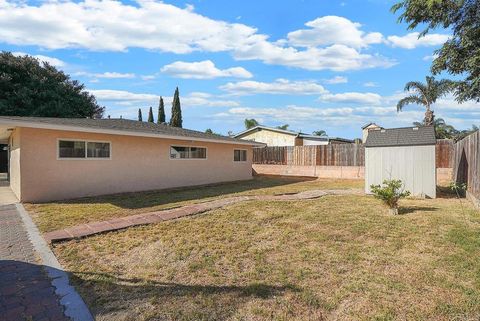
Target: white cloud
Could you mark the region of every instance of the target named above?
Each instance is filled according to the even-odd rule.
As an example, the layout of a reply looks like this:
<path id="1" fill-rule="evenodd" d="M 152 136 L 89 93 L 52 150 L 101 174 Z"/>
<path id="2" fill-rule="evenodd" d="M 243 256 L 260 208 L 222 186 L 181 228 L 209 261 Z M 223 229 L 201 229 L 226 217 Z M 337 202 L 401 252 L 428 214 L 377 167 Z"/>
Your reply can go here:
<path id="1" fill-rule="evenodd" d="M 13 55 L 18 57 L 19 56 L 24 56 L 28 55 L 32 56 L 42 62 L 46 62 L 55 67 L 61 68 L 59 67 L 65 67 L 66 63 L 58 58 L 41 55 L 32 55 L 22 52 L 12 52 Z"/>
<path id="2" fill-rule="evenodd" d="M 365 87 L 377 87 L 379 86 L 378 83 L 370 81 L 371 82 L 366 82 L 362 85 Z"/>
<path id="3" fill-rule="evenodd" d="M 413 49 L 417 47 L 424 46 L 436 46 L 441 45 L 447 41 L 450 35 L 442 34 L 428 34 L 424 36 L 419 38 L 420 32 L 413 32 L 403 36 L 391 36 L 387 37 L 388 42 L 394 47 L 398 47 L 406 49 Z"/>
<path id="4" fill-rule="evenodd" d="M 206 17 L 194 12 L 194 7 L 181 8 L 154 0 L 139 0 L 131 5 L 112 0 L 56 1 L 40 2 L 36 5 L 22 1 L 0 0 L 0 42 L 16 45 L 31 45 L 49 49 L 80 48 L 99 51 L 125 51 L 129 48 L 138 48 L 182 54 L 198 51 L 209 52 L 229 52 L 238 60 L 260 60 L 267 64 L 281 65 L 311 70 L 329 70 L 340 71 L 392 66 L 395 62 L 377 54 L 365 53 L 361 51 L 366 45 L 382 42 L 382 35 L 378 33 L 366 33 L 358 29 L 360 25 L 340 17 L 322 17 L 307 23 L 313 29 L 292 31 L 288 36 L 289 41 L 272 42 L 267 35 L 258 33 L 256 28 L 239 23 L 231 23 Z M 331 34 L 319 37 L 313 35 L 320 30 L 328 30 Z M 338 35 L 338 40 L 331 36 Z"/>
<path id="5" fill-rule="evenodd" d="M 107 106 L 113 106 L 117 105 L 124 106 L 135 106 L 135 108 L 143 106 L 156 106 L 158 103 L 159 95 L 143 93 L 136 93 L 120 90 L 89 90 L 90 93 L 94 95 L 101 104 L 106 104 Z M 210 107 L 234 107 L 239 105 L 238 102 L 231 100 L 219 99 L 207 93 L 195 92 L 180 97 L 182 106 L 187 107 L 195 107 L 199 106 Z M 172 99 L 172 97 L 163 96 L 166 106 Z"/>
<path id="6" fill-rule="evenodd" d="M 267 94 L 279 94 L 302 95 L 322 94 L 328 91 L 321 85 L 313 81 L 291 81 L 284 79 L 277 79 L 272 83 L 253 81 L 243 81 L 234 83 L 230 82 L 220 87 L 223 90 L 235 95 Z"/>
<path id="7" fill-rule="evenodd" d="M 348 92 L 344 93 L 340 93 L 336 94 L 328 93 L 321 96 L 320 100 L 325 102 L 340 103 L 344 103 L 367 104 L 371 104 L 376 105 L 381 104 L 382 98 L 379 94 L 373 93 Z"/>
<path id="8" fill-rule="evenodd" d="M 366 33 L 360 30 L 361 24 L 353 22 L 346 18 L 337 16 L 324 16 L 308 22 L 305 25 L 311 28 L 309 29 L 303 29 L 290 32 L 287 36 L 289 43 L 295 46 L 312 47 L 339 44 L 347 45 L 347 46 L 355 48 L 360 48 L 368 46 L 370 44 L 377 44 L 383 42 L 383 34 L 376 32 L 370 33 Z"/>
<path id="9" fill-rule="evenodd" d="M 161 69 L 162 72 L 169 74 L 175 77 L 189 79 L 211 79 L 221 77 L 250 78 L 254 76 L 251 73 L 245 69 L 241 67 L 236 67 L 225 69 L 220 69 L 216 67 L 214 63 L 210 60 L 204 60 L 206 61 L 194 62 L 189 62 L 177 61 L 173 63 L 163 66 Z"/>
<path id="10" fill-rule="evenodd" d="M 328 79 L 323 80 L 324 83 L 329 84 L 335 84 L 346 83 L 348 82 L 348 78 L 347 77 L 339 76 L 335 76 L 335 77 Z"/>
<path id="11" fill-rule="evenodd" d="M 98 73 L 93 75 L 97 78 L 116 79 L 126 79 L 135 78 L 135 74 L 131 73 L 127 73 L 109 72 L 106 72 L 102 73 Z"/>
<path id="12" fill-rule="evenodd" d="M 437 58 L 439 56 L 435 54 L 431 55 L 428 55 L 423 57 L 422 60 L 427 61 L 431 61 Z"/>

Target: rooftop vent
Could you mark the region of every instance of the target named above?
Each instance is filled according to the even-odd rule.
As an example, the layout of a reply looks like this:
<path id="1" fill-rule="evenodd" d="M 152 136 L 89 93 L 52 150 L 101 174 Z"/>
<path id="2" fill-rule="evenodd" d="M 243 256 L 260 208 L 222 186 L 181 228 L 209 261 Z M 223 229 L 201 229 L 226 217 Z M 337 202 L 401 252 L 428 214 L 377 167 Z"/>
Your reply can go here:
<path id="1" fill-rule="evenodd" d="M 414 131 L 420 129 L 418 127 L 414 127 L 413 129 Z"/>

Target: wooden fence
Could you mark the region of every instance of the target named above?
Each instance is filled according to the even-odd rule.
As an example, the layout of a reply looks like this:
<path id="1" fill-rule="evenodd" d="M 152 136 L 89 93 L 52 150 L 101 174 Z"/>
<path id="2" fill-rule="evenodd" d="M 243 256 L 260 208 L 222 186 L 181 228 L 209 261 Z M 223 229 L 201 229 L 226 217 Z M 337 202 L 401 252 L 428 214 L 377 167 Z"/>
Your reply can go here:
<path id="1" fill-rule="evenodd" d="M 364 166 L 364 146 L 360 144 L 334 144 L 330 145 L 283 147 L 274 147 L 254 148 L 253 162 L 257 164 L 295 165 L 302 165 L 307 166 L 311 165 L 326 166 Z"/>
<path id="2" fill-rule="evenodd" d="M 454 180 L 458 183 L 466 183 L 468 192 L 478 199 L 480 198 L 480 132 L 476 131 L 455 144 L 454 152 L 453 171 Z"/>
<path id="3" fill-rule="evenodd" d="M 331 144 L 333 145 L 278 147 L 274 147 L 254 148 L 253 163 L 258 164 L 287 165 L 295 165 L 310 166 L 314 165 L 321 166 L 365 166 L 365 148 L 363 144 Z M 436 148 L 436 160 L 437 168 L 453 168 L 453 144 L 451 140 L 438 140 Z"/>

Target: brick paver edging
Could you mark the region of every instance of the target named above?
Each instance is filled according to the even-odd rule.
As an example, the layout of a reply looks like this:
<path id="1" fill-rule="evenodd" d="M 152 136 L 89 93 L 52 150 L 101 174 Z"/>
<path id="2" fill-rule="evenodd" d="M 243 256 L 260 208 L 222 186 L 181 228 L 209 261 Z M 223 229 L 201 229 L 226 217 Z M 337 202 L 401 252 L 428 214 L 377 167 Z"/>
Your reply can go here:
<path id="1" fill-rule="evenodd" d="M 51 243 L 69 240 L 106 232 L 114 231 L 134 226 L 150 224 L 170 220 L 201 213 L 245 201 L 256 200 L 276 200 L 280 201 L 303 200 L 313 199 L 328 195 L 361 194 L 361 190 L 353 189 L 347 190 L 311 190 L 293 194 L 271 195 L 243 196 L 230 197 L 176 208 L 145 213 L 102 221 L 83 224 L 46 233 L 44 237 L 46 241 Z"/>

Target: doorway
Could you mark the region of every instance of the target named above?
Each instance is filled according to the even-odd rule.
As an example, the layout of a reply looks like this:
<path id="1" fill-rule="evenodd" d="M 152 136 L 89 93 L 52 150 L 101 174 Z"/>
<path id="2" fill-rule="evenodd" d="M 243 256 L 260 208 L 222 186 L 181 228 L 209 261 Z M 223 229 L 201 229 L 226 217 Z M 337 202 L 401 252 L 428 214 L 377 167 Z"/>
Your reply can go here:
<path id="1" fill-rule="evenodd" d="M 0 184 L 3 185 L 6 183 L 8 184 L 9 178 L 9 148 L 7 144 L 0 144 Z"/>

